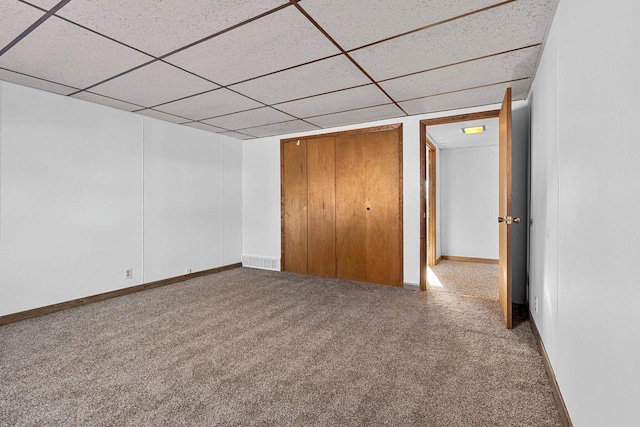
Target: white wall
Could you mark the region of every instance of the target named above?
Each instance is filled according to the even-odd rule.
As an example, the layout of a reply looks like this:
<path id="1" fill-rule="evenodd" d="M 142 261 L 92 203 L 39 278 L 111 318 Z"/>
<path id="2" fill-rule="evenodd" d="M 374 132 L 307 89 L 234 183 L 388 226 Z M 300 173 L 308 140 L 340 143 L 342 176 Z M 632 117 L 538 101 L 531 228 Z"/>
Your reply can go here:
<path id="1" fill-rule="evenodd" d="M 149 276 L 153 280 L 184 274 L 185 263 L 195 270 L 218 267 L 224 258 L 226 263 L 239 262 L 241 253 L 237 243 L 222 248 L 221 230 L 227 228 L 222 220 L 222 160 L 211 153 L 223 154 L 222 146 L 236 142 L 235 148 L 229 147 L 230 159 L 223 169 L 230 171 L 225 200 L 236 200 L 224 218 L 232 218 L 226 239 L 241 241 L 238 170 L 241 166 L 241 142 L 177 125 L 160 123 L 152 119 L 79 100 L 2 82 L 0 122 L 0 316 L 140 284 L 149 280 L 143 265 L 143 242 L 152 245 L 162 238 L 177 240 L 176 234 L 187 235 L 190 239 L 173 246 L 160 244 L 164 263 L 176 259 L 181 268 L 163 269 L 150 262 Z M 170 219 L 183 228 L 175 229 L 149 215 L 157 205 L 173 209 Z M 212 184 L 198 180 L 216 176 L 216 191 L 208 191 Z M 214 245 L 216 253 L 202 256 L 203 245 Z M 176 168 L 168 166 L 178 162 L 182 164 L 181 175 L 176 177 Z M 125 279 L 126 268 L 133 268 L 133 279 Z M 191 199 L 183 192 L 197 185 L 198 190 L 191 189 Z M 204 151 L 210 164 L 203 163 Z M 144 201 L 149 209 L 143 215 Z M 146 246 L 152 252 L 155 246 Z M 217 241 L 203 243 L 207 239 Z"/>
<path id="2" fill-rule="evenodd" d="M 156 119 L 145 119 L 144 132 L 144 281 L 150 282 L 187 273 L 186 268 L 196 272 L 222 265 L 222 220 L 223 148 L 220 135 L 211 136 L 196 129 L 180 127 Z"/>
<path id="3" fill-rule="evenodd" d="M 226 136 L 222 136 L 223 144 L 223 172 L 222 176 L 223 184 L 222 189 L 223 193 L 222 198 L 222 221 L 220 225 L 222 229 L 222 265 L 228 265 L 240 262 L 242 254 L 242 181 L 243 177 L 242 170 L 242 161 L 243 147 L 241 141 Z"/>
<path id="4" fill-rule="evenodd" d="M 423 119 L 497 109 L 499 104 L 482 107 L 372 122 L 310 132 L 256 139 L 243 142 L 243 255 L 256 256 L 279 259 L 281 254 L 280 215 L 280 140 L 284 138 L 317 134 L 396 123 L 403 123 L 403 196 L 404 279 L 405 283 L 418 284 L 420 275 L 420 159 L 419 122 Z M 522 125 L 514 115 L 514 128 L 519 129 Z M 514 109 L 526 103 L 514 102 Z"/>
<path id="5" fill-rule="evenodd" d="M 636 218 L 640 208 L 640 146 L 633 126 L 640 118 L 637 100 L 640 96 L 640 87 L 637 82 L 640 66 L 637 57 L 628 53 L 635 51 L 640 32 L 633 18 L 640 13 L 640 4 L 630 0 L 623 0 L 613 5 L 594 0 L 563 0 L 560 4 L 534 85 L 532 122 L 531 281 L 529 299 L 539 298 L 538 313 L 533 308 L 533 315 L 551 359 L 558 382 L 574 426 L 637 425 L 638 384 L 640 380 L 640 316 L 637 309 L 640 291 L 636 266 L 639 255 L 640 228 Z"/>
<path id="6" fill-rule="evenodd" d="M 0 314 L 7 314 L 142 283 L 142 122 L 137 116 L 106 107 L 89 106 L 84 102 L 2 82 L 2 133 L 0 151 L 1 196 L 0 275 Z M 133 267 L 134 279 L 125 280 L 125 270 Z"/>
<path id="7" fill-rule="evenodd" d="M 280 143 L 279 138 L 262 138 L 243 142 L 242 168 L 243 182 L 242 197 L 243 195 L 242 212 L 243 225 L 242 234 L 243 239 L 242 252 L 243 256 L 255 256 L 281 258 L 280 233 L 281 216 L 280 207 Z"/>
<path id="8" fill-rule="evenodd" d="M 496 219 L 498 215 L 498 145 L 441 150 L 440 162 L 441 178 L 441 238 L 443 255 L 492 259 L 498 259 L 498 224 Z"/>

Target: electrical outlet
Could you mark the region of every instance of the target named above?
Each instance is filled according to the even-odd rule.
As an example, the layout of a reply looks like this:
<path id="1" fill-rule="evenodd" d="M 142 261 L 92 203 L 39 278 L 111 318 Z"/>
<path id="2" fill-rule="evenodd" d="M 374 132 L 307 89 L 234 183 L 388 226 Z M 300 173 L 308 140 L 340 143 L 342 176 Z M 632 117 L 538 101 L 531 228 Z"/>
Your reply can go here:
<path id="1" fill-rule="evenodd" d="M 534 307 L 535 313 L 538 313 L 538 298 L 536 295 L 534 298 Z"/>
<path id="2" fill-rule="evenodd" d="M 186 274 L 190 274 L 192 273 L 192 269 L 191 268 L 187 268 L 185 271 Z"/>
<path id="3" fill-rule="evenodd" d="M 125 270 L 125 279 L 132 279 L 133 277 L 133 269 L 131 268 L 129 268 Z"/>

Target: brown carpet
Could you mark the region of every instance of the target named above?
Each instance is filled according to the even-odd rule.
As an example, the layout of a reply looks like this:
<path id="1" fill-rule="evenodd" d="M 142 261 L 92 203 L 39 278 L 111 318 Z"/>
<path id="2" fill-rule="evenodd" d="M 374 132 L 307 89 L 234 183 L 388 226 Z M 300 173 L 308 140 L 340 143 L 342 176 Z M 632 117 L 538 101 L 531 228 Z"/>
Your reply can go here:
<path id="1" fill-rule="evenodd" d="M 249 269 L 237 269 L 0 327 L 0 425 L 67 426 L 159 425 L 282 426 L 322 425 L 332 426 L 559 426 L 560 421 L 543 364 L 527 321 L 510 331 L 504 329 L 498 305 L 493 301 L 436 292 L 420 292 L 368 284 Z"/>
<path id="2" fill-rule="evenodd" d="M 441 260 L 435 267 L 429 267 L 428 278 L 430 285 L 430 290 L 437 291 L 451 292 L 461 295 L 498 300 L 498 278 L 499 272 L 497 264 L 466 262 L 446 260 Z"/>

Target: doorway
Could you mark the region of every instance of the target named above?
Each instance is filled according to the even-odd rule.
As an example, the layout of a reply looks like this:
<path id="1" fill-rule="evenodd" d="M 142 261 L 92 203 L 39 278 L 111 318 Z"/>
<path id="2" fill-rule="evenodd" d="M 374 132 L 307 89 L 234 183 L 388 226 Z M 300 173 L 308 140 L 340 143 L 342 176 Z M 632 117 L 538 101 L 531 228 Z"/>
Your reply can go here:
<path id="1" fill-rule="evenodd" d="M 427 278 L 428 268 L 437 265 L 441 258 L 437 257 L 437 244 L 439 240 L 437 222 L 437 176 L 438 160 L 436 145 L 430 140 L 428 128 L 440 125 L 498 118 L 499 110 L 489 111 L 422 120 L 420 123 L 421 146 L 421 169 L 420 173 L 421 179 L 421 198 L 420 202 L 421 208 L 420 251 L 421 272 L 420 281 L 420 288 L 426 291 L 429 287 L 429 282 Z"/>

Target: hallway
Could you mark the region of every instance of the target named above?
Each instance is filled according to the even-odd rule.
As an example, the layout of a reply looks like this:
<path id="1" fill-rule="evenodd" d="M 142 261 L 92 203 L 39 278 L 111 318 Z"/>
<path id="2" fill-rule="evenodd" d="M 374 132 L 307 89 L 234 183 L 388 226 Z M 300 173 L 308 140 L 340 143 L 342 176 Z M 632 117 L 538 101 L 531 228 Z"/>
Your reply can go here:
<path id="1" fill-rule="evenodd" d="M 493 300 L 498 301 L 498 265 L 494 264 L 441 260 L 436 266 L 427 268 L 427 278 L 429 285 L 429 290 L 433 291 L 454 293 L 459 295 Z"/>

